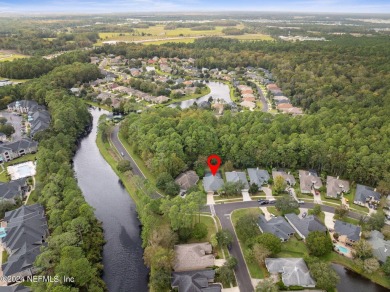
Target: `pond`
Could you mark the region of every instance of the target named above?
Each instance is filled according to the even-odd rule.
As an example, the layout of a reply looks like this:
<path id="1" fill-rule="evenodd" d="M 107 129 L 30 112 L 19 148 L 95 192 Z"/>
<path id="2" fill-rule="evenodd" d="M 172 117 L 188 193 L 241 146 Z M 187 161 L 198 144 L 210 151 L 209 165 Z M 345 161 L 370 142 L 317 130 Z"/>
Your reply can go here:
<path id="1" fill-rule="evenodd" d="M 212 82 L 206 83 L 207 85 L 210 89 L 210 93 L 204 96 L 200 97 L 196 99 L 191 99 L 171 104 L 169 107 L 175 107 L 179 106 L 183 109 L 187 108 L 193 105 L 195 101 L 198 105 L 200 102 L 207 101 L 211 97 L 215 100 L 219 99 L 220 100 L 224 100 L 226 104 L 227 103 L 231 103 L 232 101 L 230 98 L 230 90 L 228 85 L 224 84 L 225 83 L 210 81 Z"/>
<path id="2" fill-rule="evenodd" d="M 345 292 L 385 292 L 389 290 L 369 280 L 354 272 L 347 269 L 343 266 L 338 264 L 332 264 L 333 269 L 335 270 L 340 277 L 340 281 L 337 287 L 338 291 Z"/>

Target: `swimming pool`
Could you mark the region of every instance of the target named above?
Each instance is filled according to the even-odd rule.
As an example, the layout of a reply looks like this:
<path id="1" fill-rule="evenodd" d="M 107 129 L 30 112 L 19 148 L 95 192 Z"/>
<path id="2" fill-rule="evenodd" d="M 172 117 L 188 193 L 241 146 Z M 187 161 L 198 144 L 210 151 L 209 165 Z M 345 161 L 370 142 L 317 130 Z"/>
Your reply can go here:
<path id="1" fill-rule="evenodd" d="M 36 174 L 36 167 L 33 161 L 30 161 L 19 164 L 10 166 L 9 167 L 8 165 L 7 170 L 11 177 L 11 180 L 15 180 L 21 178 L 33 176 Z"/>
<path id="2" fill-rule="evenodd" d="M 350 251 L 348 249 L 340 245 L 336 245 L 337 249 L 341 252 L 345 254 L 346 254 Z"/>
<path id="3" fill-rule="evenodd" d="M 0 227 L 0 238 L 2 238 L 6 236 L 6 232 L 4 227 Z"/>

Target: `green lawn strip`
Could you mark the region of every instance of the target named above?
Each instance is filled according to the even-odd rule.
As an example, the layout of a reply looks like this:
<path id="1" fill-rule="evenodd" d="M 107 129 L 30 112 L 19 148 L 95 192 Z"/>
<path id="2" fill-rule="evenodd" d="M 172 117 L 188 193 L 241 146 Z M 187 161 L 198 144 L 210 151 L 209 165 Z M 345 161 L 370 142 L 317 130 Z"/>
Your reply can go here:
<path id="1" fill-rule="evenodd" d="M 6 250 L 3 250 L 2 255 L 2 264 L 6 263 L 8 259 L 8 254 Z"/>
<path id="2" fill-rule="evenodd" d="M 249 261 L 249 260 L 246 255 L 247 255 L 250 249 L 249 248 L 244 242 L 242 239 L 238 238 L 241 248 L 243 254 L 251 276 L 252 278 L 261 279 L 262 279 L 269 275 L 265 267 L 261 267 L 257 264 Z M 246 215 L 250 215 L 251 214 L 257 216 L 263 213 L 261 211 L 259 208 L 255 207 L 253 208 L 239 209 L 232 212 L 231 219 L 233 223 L 233 226 L 235 226 L 236 222 L 242 217 Z"/>
<path id="3" fill-rule="evenodd" d="M 233 203 L 231 202 L 241 202 L 244 200 L 241 198 L 237 198 L 235 199 L 225 200 L 215 201 L 216 204 Z"/>
<path id="4" fill-rule="evenodd" d="M 131 175 L 127 175 L 123 173 L 120 173 L 116 168 L 118 160 L 119 162 L 120 157 L 112 151 L 111 145 L 107 142 L 103 142 L 102 140 L 101 133 L 98 132 L 96 140 L 97 147 L 98 147 L 101 154 L 106 161 L 111 167 L 117 175 L 122 181 L 127 191 L 134 200 L 136 205 L 139 199 L 136 192 L 137 190 L 136 186 L 131 183 L 130 180 Z"/>
<path id="5" fill-rule="evenodd" d="M 37 203 L 38 199 L 38 195 L 36 191 L 34 189 L 30 194 L 26 203 L 24 204 L 27 205 L 32 205 L 36 203 Z"/>
<path id="6" fill-rule="evenodd" d="M 34 161 L 36 157 L 36 154 L 27 154 L 15 159 L 14 159 L 11 161 L 5 163 L 4 167 L 7 168 L 9 166 L 25 162 L 30 161 Z"/>
<path id="7" fill-rule="evenodd" d="M 131 156 L 148 180 L 155 186 L 156 180 L 155 176 L 151 173 L 144 163 L 142 159 L 136 154 L 133 148 L 119 132 L 119 137 L 120 141 L 127 151 Z"/>
<path id="8" fill-rule="evenodd" d="M 340 218 L 339 216 L 335 215 L 334 218 L 335 220 L 339 220 L 345 222 L 356 225 L 359 225 L 359 220 L 352 218 L 348 217 L 344 217 Z"/>
<path id="9" fill-rule="evenodd" d="M 9 182 L 9 179 L 8 174 L 6 170 L 3 171 L 1 167 L 0 169 L 2 172 L 0 174 L 0 182 Z"/>

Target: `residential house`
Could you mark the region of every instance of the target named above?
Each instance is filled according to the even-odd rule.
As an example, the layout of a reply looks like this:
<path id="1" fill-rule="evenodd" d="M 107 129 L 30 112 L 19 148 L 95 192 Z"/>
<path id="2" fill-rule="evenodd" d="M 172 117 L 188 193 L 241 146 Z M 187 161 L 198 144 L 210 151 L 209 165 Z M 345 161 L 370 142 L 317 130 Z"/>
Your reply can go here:
<path id="1" fill-rule="evenodd" d="M 287 173 L 283 170 L 273 170 L 272 173 L 273 180 L 275 181 L 278 176 L 280 176 L 284 179 L 288 186 L 294 186 L 296 184 L 296 180 L 295 180 L 294 176 L 289 173 Z"/>
<path id="2" fill-rule="evenodd" d="M 390 257 L 390 241 L 384 239 L 384 235 L 380 232 L 376 230 L 372 230 L 374 231 L 371 231 L 370 237 L 368 240 L 372 247 L 374 256 L 382 263 L 385 263 L 387 258 Z"/>
<path id="3" fill-rule="evenodd" d="M 289 103 L 281 103 L 279 104 L 275 107 L 279 110 L 283 110 L 293 108 L 293 105 Z"/>
<path id="4" fill-rule="evenodd" d="M 175 179 L 175 183 L 179 185 L 181 190 L 183 191 L 187 191 L 190 188 L 196 185 L 199 180 L 199 177 L 194 170 L 190 170 L 183 173 L 182 173 Z"/>
<path id="5" fill-rule="evenodd" d="M 268 90 L 274 94 L 275 95 L 281 95 L 282 91 L 281 90 L 276 84 L 272 83 L 270 84 L 269 84 L 266 86 Z"/>
<path id="6" fill-rule="evenodd" d="M 130 70 L 130 74 L 134 77 L 139 77 L 137 76 L 141 75 L 141 71 L 139 69 L 135 68 L 131 68 Z"/>
<path id="7" fill-rule="evenodd" d="M 256 184 L 259 188 L 263 185 L 269 182 L 270 176 L 267 170 L 265 170 L 257 168 L 249 168 L 247 169 L 250 180 L 250 184 Z"/>
<path id="8" fill-rule="evenodd" d="M 363 206 L 367 203 L 373 202 L 379 204 L 381 197 L 380 193 L 376 192 L 377 191 L 373 188 L 366 186 L 358 184 L 357 185 L 356 192 L 354 200 L 354 203 Z"/>
<path id="9" fill-rule="evenodd" d="M 212 247 L 210 243 L 205 242 L 203 243 L 183 244 L 179 245 L 175 245 L 174 249 L 175 253 L 175 264 L 173 269 L 177 272 L 188 271 L 203 269 L 213 267 L 215 262 L 215 258 L 212 252 Z"/>
<path id="10" fill-rule="evenodd" d="M 80 96 L 81 90 L 80 88 L 74 88 L 74 87 L 70 89 L 70 91 L 73 95 L 78 96 Z"/>
<path id="11" fill-rule="evenodd" d="M 8 260 L 2 266 L 3 275 L 9 277 L 24 277 L 33 275 L 37 272 L 33 264 L 34 264 L 36 258 L 40 253 L 40 247 L 46 245 L 46 239 L 49 234 L 43 207 L 38 204 L 28 206 L 24 205 L 16 210 L 6 212 L 3 224 L 5 224 L 5 235 L 0 242 L 9 255 Z"/>
<path id="12" fill-rule="evenodd" d="M 345 243 L 351 244 L 359 240 L 360 239 L 361 227 L 359 226 L 354 225 L 350 223 L 345 222 L 338 220 L 336 220 L 334 226 L 334 231 L 339 234 L 339 241 Z"/>
<path id="13" fill-rule="evenodd" d="M 150 72 L 155 71 L 155 67 L 151 66 L 146 66 L 145 68 L 147 72 Z"/>
<path id="14" fill-rule="evenodd" d="M 219 191 L 222 189 L 224 182 L 224 181 L 221 177 L 220 173 L 218 171 L 215 176 L 210 173 L 207 173 L 203 179 L 203 186 L 206 192 L 209 193 L 214 193 Z"/>
<path id="15" fill-rule="evenodd" d="M 249 109 L 252 110 L 256 107 L 256 104 L 254 102 L 248 101 L 244 101 L 240 103 L 241 106 Z"/>
<path id="16" fill-rule="evenodd" d="M 336 198 L 340 198 L 343 193 L 345 193 L 349 192 L 350 188 L 349 181 L 344 180 L 340 180 L 338 177 L 328 176 L 326 185 L 327 187 L 327 191 L 326 195 L 329 197 Z"/>
<path id="17" fill-rule="evenodd" d="M 295 232 L 294 230 L 287 222 L 282 216 L 274 217 L 267 221 L 264 215 L 259 215 L 258 225 L 261 232 L 265 233 L 269 233 L 273 234 L 279 238 L 283 242 L 288 240 Z"/>
<path id="18" fill-rule="evenodd" d="M 246 177 L 246 173 L 244 172 L 238 172 L 235 171 L 231 172 L 225 172 L 226 180 L 228 182 L 234 182 L 232 183 L 241 182 L 243 185 L 243 190 L 248 190 L 249 188 L 249 184 Z"/>
<path id="19" fill-rule="evenodd" d="M 29 112 L 28 116 L 28 120 L 30 124 L 30 137 L 34 137 L 35 134 L 41 131 L 43 131 L 49 128 L 50 126 L 51 118 L 49 112 L 46 110 L 40 110 L 33 112 Z"/>
<path id="20" fill-rule="evenodd" d="M 254 103 L 256 101 L 255 97 L 244 97 L 242 100 L 245 102 L 250 102 Z"/>
<path id="21" fill-rule="evenodd" d="M 289 99 L 290 98 L 288 98 L 285 96 L 276 96 L 272 99 L 274 100 L 276 105 L 282 104 L 287 103 L 285 104 L 289 104 L 291 103 Z"/>
<path id="22" fill-rule="evenodd" d="M 304 218 L 299 218 L 296 214 L 292 213 L 290 214 L 286 214 L 285 217 L 286 219 L 294 229 L 299 235 L 301 237 L 305 240 L 309 233 L 314 231 L 318 231 L 326 233 L 328 231 L 327 230 L 326 226 L 321 223 L 318 218 L 312 215 L 309 215 Z"/>
<path id="23" fill-rule="evenodd" d="M 283 113 L 288 114 L 294 115 L 292 116 L 301 115 L 303 114 L 303 110 L 301 108 L 295 107 L 282 108 L 284 107 L 278 109 Z"/>
<path id="24" fill-rule="evenodd" d="M 306 264 L 302 258 L 265 258 L 265 264 L 268 271 L 272 274 L 282 274 L 282 280 L 283 284 L 287 287 L 292 286 L 311 287 L 315 287 L 316 284 L 312 277 L 311 278 L 310 272 Z"/>
<path id="25" fill-rule="evenodd" d="M 29 188 L 27 183 L 27 179 L 26 178 L 23 178 L 15 180 L 9 182 L 3 183 L 0 182 L 0 201 L 9 201 L 13 203 L 15 203 L 16 198 L 24 199 L 25 195 Z"/>
<path id="26" fill-rule="evenodd" d="M 155 98 L 155 103 L 156 103 L 160 104 L 165 103 L 169 101 L 171 99 L 165 96 L 161 95 Z"/>
<path id="27" fill-rule="evenodd" d="M 300 187 L 301 193 L 305 194 L 306 193 L 310 193 L 315 189 L 319 190 L 322 186 L 321 178 L 319 177 L 318 176 L 316 172 L 312 170 L 299 170 Z"/>
<path id="28" fill-rule="evenodd" d="M 0 163 L 3 162 L 7 162 L 26 154 L 33 153 L 37 151 L 38 146 L 38 142 L 34 141 L 29 138 L 23 138 L 18 141 L 13 142 L 0 145 Z"/>
<path id="29" fill-rule="evenodd" d="M 215 276 L 215 270 L 210 269 L 208 270 L 201 270 L 181 272 L 172 272 L 172 279 L 171 284 L 172 288 L 177 288 L 179 292 L 220 292 L 222 287 L 218 284 L 213 284 Z"/>

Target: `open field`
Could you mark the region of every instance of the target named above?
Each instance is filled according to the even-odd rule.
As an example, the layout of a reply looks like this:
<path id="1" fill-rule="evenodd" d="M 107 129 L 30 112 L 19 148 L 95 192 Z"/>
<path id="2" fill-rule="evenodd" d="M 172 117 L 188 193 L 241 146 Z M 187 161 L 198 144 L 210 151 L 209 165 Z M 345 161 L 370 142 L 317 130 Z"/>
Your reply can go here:
<path id="1" fill-rule="evenodd" d="M 143 29 L 137 29 L 133 32 L 125 33 L 117 33 L 111 32 L 99 33 L 101 40 L 96 43 L 96 45 L 102 45 L 103 42 L 108 41 L 112 41 L 135 42 L 159 45 L 168 42 L 182 42 L 186 43 L 193 42 L 196 38 L 208 36 L 220 36 L 242 40 L 272 40 L 272 37 L 261 34 L 252 34 L 233 36 L 227 36 L 222 33 L 222 31 L 225 27 L 221 26 L 217 26 L 212 30 L 193 30 L 190 28 L 179 28 L 172 30 L 165 30 L 163 25 L 158 25 Z M 235 27 L 242 29 L 244 26 L 240 24 Z"/>
<path id="2" fill-rule="evenodd" d="M 11 61 L 17 59 L 23 58 L 27 58 L 28 56 L 17 53 L 15 51 L 1 50 L 0 51 L 0 62 L 9 61 Z"/>

